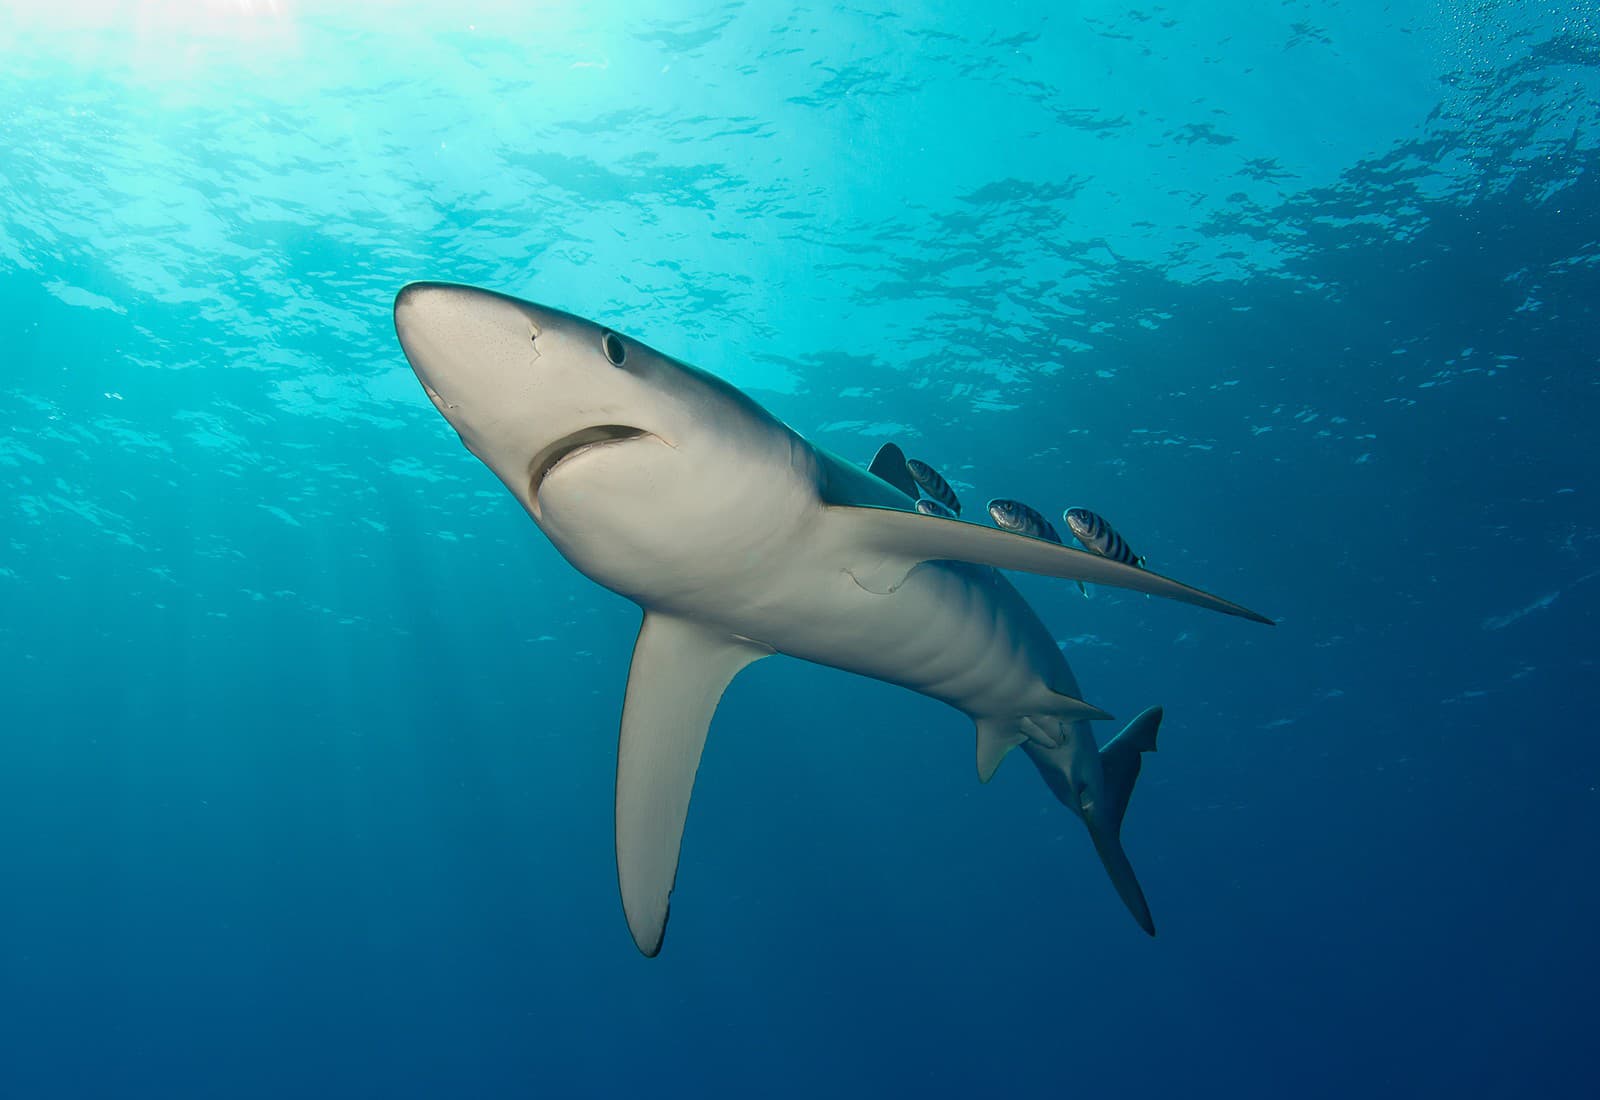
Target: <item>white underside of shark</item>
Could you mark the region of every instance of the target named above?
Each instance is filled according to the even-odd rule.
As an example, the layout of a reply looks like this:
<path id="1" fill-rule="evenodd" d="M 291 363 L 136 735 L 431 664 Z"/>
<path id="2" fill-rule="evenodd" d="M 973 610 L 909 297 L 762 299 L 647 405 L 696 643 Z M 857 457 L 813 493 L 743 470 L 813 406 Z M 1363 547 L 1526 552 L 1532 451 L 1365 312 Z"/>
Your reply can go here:
<path id="1" fill-rule="evenodd" d="M 899 451 L 886 447 L 881 477 L 817 448 L 728 384 L 582 318 L 485 290 L 420 282 L 403 288 L 395 302 L 395 324 L 403 350 L 430 398 L 472 451 L 497 475 L 569 562 L 591 579 L 637 603 L 645 611 L 630 669 L 618 752 L 615 822 L 619 884 L 628 925 L 639 950 L 653 956 L 661 947 L 693 782 L 710 722 L 727 684 L 748 664 L 776 652 L 886 681 L 948 703 L 977 723 L 979 778 L 987 780 L 1008 750 L 1021 744 L 1055 794 L 1084 820 L 1119 893 L 1144 930 L 1154 933 L 1150 912 L 1120 844 L 1120 824 L 1144 751 L 1153 751 L 1160 710 L 1151 707 L 1101 750 L 1088 723 L 1109 716 L 1086 702 L 1052 634 L 998 569 L 1013 569 L 1163 596 L 1266 623 L 1258 614 L 1157 574 L 1042 540 L 914 512 L 912 495 L 892 477 Z"/>

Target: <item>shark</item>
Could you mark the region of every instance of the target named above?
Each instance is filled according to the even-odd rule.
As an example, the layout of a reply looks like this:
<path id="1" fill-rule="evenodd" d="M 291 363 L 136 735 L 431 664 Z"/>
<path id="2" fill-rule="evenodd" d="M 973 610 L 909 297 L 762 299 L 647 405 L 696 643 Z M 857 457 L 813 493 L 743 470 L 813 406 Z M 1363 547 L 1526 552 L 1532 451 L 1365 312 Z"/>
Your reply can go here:
<path id="1" fill-rule="evenodd" d="M 1149 707 L 1102 747 L 1091 724 L 1112 716 L 1085 700 L 1054 636 L 1003 571 L 1118 587 L 1270 625 L 1254 611 L 1159 574 L 1041 539 L 916 511 L 917 491 L 898 446 L 887 443 L 865 469 L 808 440 L 735 386 L 600 323 L 491 290 L 440 282 L 413 282 L 399 290 L 392 309 L 398 341 L 427 397 L 472 453 L 497 477 L 564 558 L 584 576 L 637 604 L 643 613 L 628 672 L 616 759 L 614 820 L 617 875 L 624 915 L 634 943 L 646 957 L 659 954 L 665 933 L 692 791 L 714 712 L 736 674 L 776 653 L 887 682 L 941 701 L 973 720 L 978 778 L 986 783 L 1009 751 L 1020 746 L 1053 794 L 1082 820 L 1118 895 L 1145 933 L 1155 934 L 1149 906 L 1121 842 L 1122 822 L 1145 753 L 1153 750 L 1163 711 Z"/>

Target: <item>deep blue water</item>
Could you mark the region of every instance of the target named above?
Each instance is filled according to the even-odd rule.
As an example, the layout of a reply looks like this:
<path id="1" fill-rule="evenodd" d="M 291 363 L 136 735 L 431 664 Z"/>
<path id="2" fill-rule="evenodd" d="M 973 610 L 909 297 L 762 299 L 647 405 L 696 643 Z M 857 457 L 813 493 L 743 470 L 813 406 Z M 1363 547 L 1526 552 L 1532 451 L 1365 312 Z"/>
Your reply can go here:
<path id="1" fill-rule="evenodd" d="M 1600 29 L 1579 4 L 1203 5 L 1031 4 L 772 7 L 750 3 L 325 5 L 263 0 L 0 4 L 0 476 L 0 1096 L 1417 1096 L 1589 1095 L 1595 1079 L 1600 753 L 1593 727 L 1600 592 Z M 1279 617 L 1275 630 L 1127 594 L 1020 577 L 1091 699 L 1126 717 L 1158 701 L 1168 715 L 1124 832 L 1161 931 L 1147 940 L 1120 907 L 1082 829 L 1018 757 L 980 788 L 964 717 L 903 690 L 783 659 L 737 678 L 714 723 L 696 791 L 664 955 L 638 956 L 617 903 L 610 830 L 615 734 L 637 610 L 574 573 L 429 405 L 398 350 L 388 312 L 396 288 L 417 277 L 479 283 L 588 315 L 732 380 L 820 443 L 863 461 L 889 437 L 940 466 L 971 505 L 994 495 L 1106 512 L 1156 568 Z"/>

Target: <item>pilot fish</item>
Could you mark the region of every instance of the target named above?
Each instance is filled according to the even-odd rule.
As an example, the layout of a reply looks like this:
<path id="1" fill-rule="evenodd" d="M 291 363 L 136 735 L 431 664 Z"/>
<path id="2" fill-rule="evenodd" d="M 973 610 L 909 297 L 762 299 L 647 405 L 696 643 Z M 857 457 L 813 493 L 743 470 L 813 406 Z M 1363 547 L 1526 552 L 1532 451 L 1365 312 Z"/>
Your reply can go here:
<path id="1" fill-rule="evenodd" d="M 1015 500 L 1001 498 L 988 501 L 988 511 L 995 524 L 1001 529 L 1057 543 L 1063 543 L 1060 535 L 1041 513 L 1027 505 Z"/>
<path id="2" fill-rule="evenodd" d="M 908 459 L 906 463 L 907 470 L 919 488 L 931 498 L 943 505 L 957 516 L 961 510 L 960 503 L 955 493 L 946 480 L 932 467 L 926 463 L 916 459 Z"/>
<path id="3" fill-rule="evenodd" d="M 1144 568 L 1146 558 L 1134 553 L 1123 538 L 1105 519 L 1094 512 L 1084 508 L 1074 507 L 1063 512 L 1063 518 L 1074 536 L 1088 551 L 1121 563 Z"/>
<path id="4" fill-rule="evenodd" d="M 1027 505 L 1015 500 L 1001 498 L 989 501 L 988 511 L 996 526 L 1001 529 L 1061 544 L 1063 540 L 1051 523 L 1039 512 Z M 1076 581 L 1076 585 L 1083 596 L 1087 598 L 1091 594 L 1083 581 Z"/>

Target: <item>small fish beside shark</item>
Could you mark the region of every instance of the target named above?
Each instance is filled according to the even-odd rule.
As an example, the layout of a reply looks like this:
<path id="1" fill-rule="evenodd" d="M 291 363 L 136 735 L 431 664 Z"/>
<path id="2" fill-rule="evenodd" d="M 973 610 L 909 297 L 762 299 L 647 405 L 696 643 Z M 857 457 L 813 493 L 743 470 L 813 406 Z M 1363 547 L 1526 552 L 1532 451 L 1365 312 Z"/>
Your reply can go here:
<path id="1" fill-rule="evenodd" d="M 1147 559 L 1134 553 L 1119 533 L 1100 515 L 1081 506 L 1065 509 L 1063 517 L 1073 535 L 1086 551 L 1132 566 L 1144 568 Z M 1016 500 L 1001 498 L 989 501 L 988 511 L 995 524 L 1001 529 L 1060 544 L 1063 540 L 1052 524 L 1038 511 Z M 1080 580 L 1076 585 L 1086 598 L 1090 591 Z"/>
<path id="2" fill-rule="evenodd" d="M 991 518 L 1000 529 L 1059 544 L 1063 542 L 1058 532 L 1041 513 L 1031 507 L 1016 500 L 1001 498 L 990 500 L 987 509 Z M 1080 579 L 1076 585 L 1081 594 L 1087 598 L 1090 594 L 1086 585 Z"/>
<path id="3" fill-rule="evenodd" d="M 472 452 L 498 477 L 563 556 L 585 576 L 638 604 L 643 611 L 623 704 L 616 776 L 615 839 L 619 886 L 627 923 L 639 951 L 654 957 L 662 946 L 693 782 L 715 708 L 735 674 L 776 652 L 906 687 L 959 709 L 977 725 L 977 774 L 987 782 L 1010 749 L 1021 746 L 1052 792 L 1082 820 L 1119 895 L 1145 932 L 1155 933 L 1150 911 L 1121 843 L 1120 828 L 1144 753 L 1154 750 L 1161 708 L 1146 709 L 1102 748 L 1089 723 L 1111 717 L 1086 701 L 1050 632 L 1000 569 L 1121 587 L 1268 624 L 1271 620 L 1232 602 L 1132 565 L 1046 541 L 916 510 L 920 487 L 954 495 L 942 478 L 923 486 L 892 443 L 865 470 L 804 439 L 734 386 L 619 333 L 568 313 L 487 290 L 444 283 L 412 283 L 398 292 L 393 314 L 400 345 L 429 398 Z"/>

